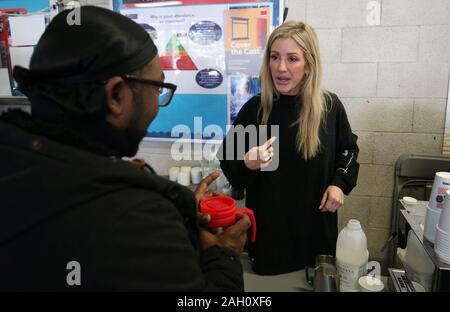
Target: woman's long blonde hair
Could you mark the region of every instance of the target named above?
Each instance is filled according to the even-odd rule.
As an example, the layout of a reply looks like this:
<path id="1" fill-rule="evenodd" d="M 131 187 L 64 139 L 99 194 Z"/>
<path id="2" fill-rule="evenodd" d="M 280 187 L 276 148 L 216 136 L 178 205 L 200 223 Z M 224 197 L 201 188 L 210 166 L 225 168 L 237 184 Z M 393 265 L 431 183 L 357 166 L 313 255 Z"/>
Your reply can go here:
<path id="1" fill-rule="evenodd" d="M 302 79 L 301 84 L 299 101 L 302 103 L 298 118 L 294 124 L 298 124 L 297 139 L 297 152 L 306 160 L 313 158 L 318 152 L 321 144 L 319 134 L 320 127 L 326 116 L 326 111 L 325 96 L 329 96 L 328 92 L 321 89 L 322 70 L 318 40 L 315 31 L 309 26 L 301 22 L 294 22 L 290 21 L 284 23 L 273 31 L 269 38 L 260 74 L 261 94 L 261 105 L 260 112 L 262 124 L 267 124 L 272 108 L 274 96 L 278 99 L 280 95 L 276 89 L 273 81 L 270 69 L 270 55 L 272 46 L 275 40 L 279 38 L 290 38 L 294 40 L 303 52 L 306 60 L 309 73 Z"/>

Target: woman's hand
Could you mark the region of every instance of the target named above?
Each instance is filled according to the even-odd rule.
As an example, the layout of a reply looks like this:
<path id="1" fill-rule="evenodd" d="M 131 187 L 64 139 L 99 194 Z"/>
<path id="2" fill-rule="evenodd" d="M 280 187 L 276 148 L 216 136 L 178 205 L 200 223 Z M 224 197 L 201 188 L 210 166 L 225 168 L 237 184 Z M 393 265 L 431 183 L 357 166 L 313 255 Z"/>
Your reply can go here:
<path id="1" fill-rule="evenodd" d="M 326 190 L 323 196 L 319 209 L 323 212 L 327 211 L 334 212 L 340 207 L 343 205 L 344 201 L 344 196 L 343 192 L 339 187 L 332 185 L 330 185 Z"/>
<path id="2" fill-rule="evenodd" d="M 271 163 L 273 155 L 273 149 L 272 145 L 276 138 L 277 137 L 273 137 L 260 146 L 256 146 L 250 149 L 246 154 L 244 158 L 244 162 L 247 168 L 251 170 L 255 170 L 267 167 Z"/>

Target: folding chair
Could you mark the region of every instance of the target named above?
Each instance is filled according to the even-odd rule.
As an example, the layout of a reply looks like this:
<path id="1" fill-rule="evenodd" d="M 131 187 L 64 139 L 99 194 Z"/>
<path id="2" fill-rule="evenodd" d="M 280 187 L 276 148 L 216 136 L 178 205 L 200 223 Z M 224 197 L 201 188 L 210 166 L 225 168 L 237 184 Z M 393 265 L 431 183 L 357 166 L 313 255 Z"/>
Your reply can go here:
<path id="1" fill-rule="evenodd" d="M 434 182 L 435 172 L 444 171 L 450 172 L 450 157 L 442 155 L 426 155 L 404 154 L 399 157 L 395 165 L 395 171 L 393 197 L 391 215 L 392 213 L 391 226 L 391 233 L 389 248 L 389 254 L 388 263 L 391 267 L 396 266 L 397 247 L 405 248 L 407 239 L 408 228 L 404 233 L 399 225 L 401 204 L 399 202 L 402 193 L 406 188 L 415 187 L 422 187 L 425 189 L 427 184 Z M 423 200 L 428 200 L 428 198 L 423 198 Z"/>

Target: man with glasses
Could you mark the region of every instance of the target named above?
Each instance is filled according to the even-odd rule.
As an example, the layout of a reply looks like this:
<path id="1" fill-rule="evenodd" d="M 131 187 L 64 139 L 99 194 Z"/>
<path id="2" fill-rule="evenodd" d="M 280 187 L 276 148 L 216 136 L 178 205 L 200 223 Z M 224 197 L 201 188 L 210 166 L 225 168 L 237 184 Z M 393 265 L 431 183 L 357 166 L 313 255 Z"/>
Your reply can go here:
<path id="1" fill-rule="evenodd" d="M 133 157 L 149 125 L 158 113 L 159 108 L 169 104 L 176 89 L 175 85 L 165 82 L 156 47 L 149 36 L 140 26 L 124 16 L 102 8 L 86 6 L 81 8 L 81 26 L 68 26 L 66 11 L 56 16 L 48 26 L 35 49 L 28 69 L 17 66 L 13 70 L 18 87 L 30 99 L 32 114 L 11 110 L 0 117 L 0 291 L 24 290 L 39 291 L 45 290 L 84 291 L 108 290 L 177 291 L 202 291 L 206 290 L 235 291 L 243 290 L 243 278 L 239 255 L 243 250 L 250 221 L 246 215 L 219 235 L 211 233 L 198 223 L 198 201 L 211 194 L 207 189 L 217 176 L 213 174 L 204 179 L 194 194 L 189 189 L 160 177 L 146 164 L 123 161 L 122 156 Z"/>

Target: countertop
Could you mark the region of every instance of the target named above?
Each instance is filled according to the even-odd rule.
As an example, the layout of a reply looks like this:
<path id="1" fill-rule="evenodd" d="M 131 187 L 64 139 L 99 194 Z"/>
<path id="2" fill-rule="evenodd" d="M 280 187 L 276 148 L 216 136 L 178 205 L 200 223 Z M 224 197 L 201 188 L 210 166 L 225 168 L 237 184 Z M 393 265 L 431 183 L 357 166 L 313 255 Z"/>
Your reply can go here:
<path id="1" fill-rule="evenodd" d="M 285 274 L 266 276 L 259 275 L 254 272 L 251 267 L 251 261 L 247 253 L 243 253 L 240 258 L 244 272 L 244 288 L 245 292 L 312 292 L 313 290 L 311 286 L 306 281 L 306 277 L 304 269 Z M 380 276 L 385 286 L 382 292 L 389 292 L 388 283 L 388 276 Z"/>
<path id="2" fill-rule="evenodd" d="M 293 292 L 312 291 L 312 289 L 306 281 L 305 271 L 301 270 L 285 274 L 269 276 L 261 276 L 252 271 L 251 265 L 251 261 L 247 253 L 243 253 L 240 258 L 244 271 L 244 282 L 245 292 Z"/>

